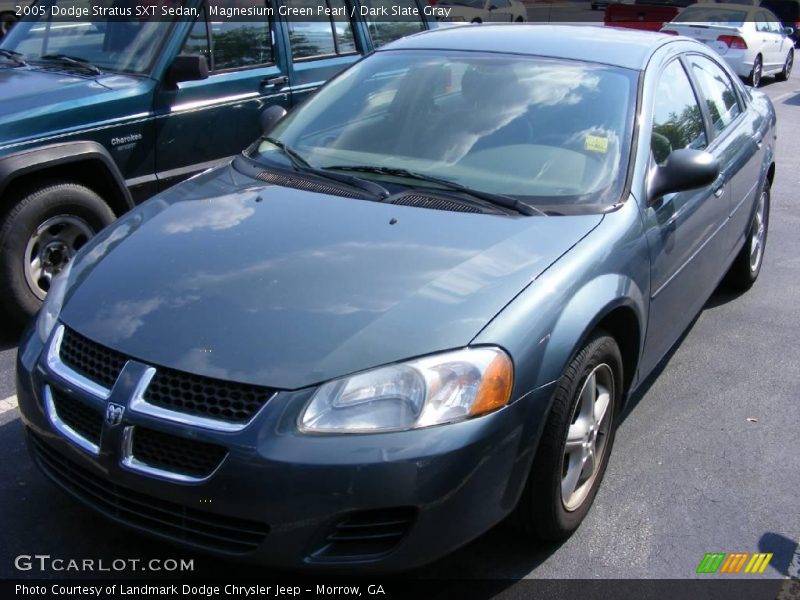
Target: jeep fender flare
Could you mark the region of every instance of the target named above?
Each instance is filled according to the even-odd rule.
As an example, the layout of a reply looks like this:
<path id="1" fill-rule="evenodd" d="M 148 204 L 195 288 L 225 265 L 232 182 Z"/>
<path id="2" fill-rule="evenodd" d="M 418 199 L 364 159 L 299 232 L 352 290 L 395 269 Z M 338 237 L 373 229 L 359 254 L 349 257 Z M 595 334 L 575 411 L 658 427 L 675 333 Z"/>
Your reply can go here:
<path id="1" fill-rule="evenodd" d="M 106 188 L 112 188 L 115 198 L 104 198 L 111 208 L 118 216 L 135 205 L 123 177 L 108 151 L 99 143 L 91 141 L 74 141 L 54 144 L 10 154 L 0 157 L 0 209 L 4 192 L 17 180 L 33 173 L 56 167 L 60 167 L 74 163 L 92 161 L 104 170 Z"/>

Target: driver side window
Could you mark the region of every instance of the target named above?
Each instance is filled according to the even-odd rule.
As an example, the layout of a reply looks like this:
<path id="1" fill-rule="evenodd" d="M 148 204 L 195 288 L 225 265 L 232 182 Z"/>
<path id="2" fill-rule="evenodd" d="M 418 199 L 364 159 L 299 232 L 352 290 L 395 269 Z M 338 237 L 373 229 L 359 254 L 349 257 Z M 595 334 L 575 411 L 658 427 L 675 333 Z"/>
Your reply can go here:
<path id="1" fill-rule="evenodd" d="M 683 148 L 704 149 L 707 145 L 707 139 L 700 107 L 687 75 L 681 63 L 676 59 L 671 62 L 662 73 L 657 89 L 651 137 L 651 151 L 657 164 L 663 164 L 672 151 Z"/>

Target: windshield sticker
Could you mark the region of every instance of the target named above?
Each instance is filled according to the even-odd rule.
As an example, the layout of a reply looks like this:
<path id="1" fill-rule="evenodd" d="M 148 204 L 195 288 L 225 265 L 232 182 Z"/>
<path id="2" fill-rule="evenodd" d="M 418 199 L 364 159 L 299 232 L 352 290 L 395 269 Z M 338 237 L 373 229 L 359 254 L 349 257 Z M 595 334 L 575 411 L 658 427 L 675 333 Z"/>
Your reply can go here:
<path id="1" fill-rule="evenodd" d="M 608 150 L 608 138 L 604 137 L 587 134 L 585 140 L 585 150 L 605 154 Z"/>

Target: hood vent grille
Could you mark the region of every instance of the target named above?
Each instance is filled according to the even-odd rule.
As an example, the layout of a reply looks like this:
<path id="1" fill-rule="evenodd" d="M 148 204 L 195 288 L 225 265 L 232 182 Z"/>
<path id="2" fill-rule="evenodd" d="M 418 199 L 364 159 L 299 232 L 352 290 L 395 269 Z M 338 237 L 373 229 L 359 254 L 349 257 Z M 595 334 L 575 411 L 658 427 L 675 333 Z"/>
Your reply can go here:
<path id="1" fill-rule="evenodd" d="M 486 212 L 479 208 L 463 203 L 428 195 L 416 194 L 404 194 L 391 200 L 391 204 L 410 206 L 435 210 L 455 212 L 478 213 Z"/>
<path id="2" fill-rule="evenodd" d="M 262 171 L 256 175 L 256 179 L 275 185 L 319 193 L 357 199 L 368 199 L 368 195 L 346 190 L 339 186 L 329 185 L 301 177 L 297 177 L 266 171 Z"/>

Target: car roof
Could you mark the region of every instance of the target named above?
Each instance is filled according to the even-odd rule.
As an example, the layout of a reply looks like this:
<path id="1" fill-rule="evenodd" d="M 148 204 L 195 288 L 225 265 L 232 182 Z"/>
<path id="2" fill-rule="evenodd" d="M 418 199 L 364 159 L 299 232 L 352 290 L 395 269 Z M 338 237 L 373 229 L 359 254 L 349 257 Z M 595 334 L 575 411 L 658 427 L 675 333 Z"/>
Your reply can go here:
<path id="1" fill-rule="evenodd" d="M 630 29 L 583 25 L 517 24 L 509 23 L 453 26 L 435 29 L 403 38 L 383 47 L 378 51 L 389 50 L 425 49 L 478 51 L 554 57 L 572 60 L 583 60 L 639 70 L 645 67 L 649 58 L 658 47 L 675 40 L 674 36 Z"/>

